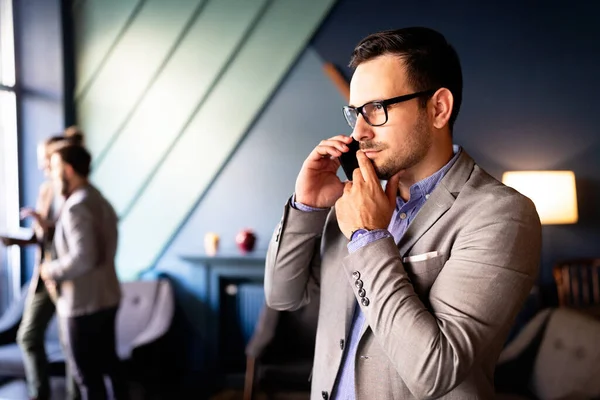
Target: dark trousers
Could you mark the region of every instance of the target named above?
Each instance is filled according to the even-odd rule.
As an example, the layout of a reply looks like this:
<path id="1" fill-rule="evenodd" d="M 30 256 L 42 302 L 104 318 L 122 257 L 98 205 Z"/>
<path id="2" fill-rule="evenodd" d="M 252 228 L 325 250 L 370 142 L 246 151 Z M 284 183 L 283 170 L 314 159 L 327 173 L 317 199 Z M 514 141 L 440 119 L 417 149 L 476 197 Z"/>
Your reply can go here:
<path id="1" fill-rule="evenodd" d="M 50 393 L 48 367 L 48 362 L 44 344 L 46 330 L 55 312 L 55 307 L 43 283 L 40 282 L 34 292 L 30 292 L 26 300 L 23 316 L 17 335 L 17 341 L 22 351 L 27 381 L 29 397 L 41 400 L 46 400 L 50 398 Z M 79 391 L 67 364 L 66 369 L 66 379 L 67 399 L 72 400 L 79 399 Z M 64 338 L 60 337 L 65 354 Z"/>
<path id="2" fill-rule="evenodd" d="M 69 360 L 72 365 L 73 374 L 79 386 L 82 398 L 86 400 L 107 400 L 107 392 L 104 382 L 104 375 L 108 376 L 111 382 L 114 398 L 118 400 L 130 398 L 122 366 L 116 352 L 115 326 L 117 307 L 87 315 L 60 319 L 63 327 L 69 351 Z"/>

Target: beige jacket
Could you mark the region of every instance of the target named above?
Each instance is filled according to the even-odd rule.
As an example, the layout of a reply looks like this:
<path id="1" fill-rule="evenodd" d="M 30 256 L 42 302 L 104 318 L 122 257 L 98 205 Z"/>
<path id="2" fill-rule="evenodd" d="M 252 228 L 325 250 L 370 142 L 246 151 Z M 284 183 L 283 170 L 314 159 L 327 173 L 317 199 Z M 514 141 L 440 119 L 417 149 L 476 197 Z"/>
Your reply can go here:
<path id="1" fill-rule="evenodd" d="M 46 242 L 52 241 L 54 230 L 47 232 L 35 221 L 32 226 L 34 233 L 32 237 L 28 243 L 35 244 L 37 245 L 35 256 L 35 263 L 28 291 L 33 294 L 37 289 L 37 286 L 44 283 L 39 279 L 39 266 L 42 261 L 44 247 Z M 47 220 L 49 215 L 50 209 L 54 200 L 54 193 L 52 185 L 50 181 L 45 181 L 40 187 L 36 204 L 36 210 L 43 219 Z"/>

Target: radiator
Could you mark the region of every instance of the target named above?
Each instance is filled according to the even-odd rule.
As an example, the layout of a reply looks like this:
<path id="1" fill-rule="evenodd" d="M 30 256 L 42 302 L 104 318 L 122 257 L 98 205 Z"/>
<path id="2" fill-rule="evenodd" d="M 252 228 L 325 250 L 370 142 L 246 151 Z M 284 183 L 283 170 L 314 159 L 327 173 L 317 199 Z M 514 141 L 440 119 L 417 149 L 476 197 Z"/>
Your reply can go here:
<path id="1" fill-rule="evenodd" d="M 260 313 L 265 303 L 265 298 L 263 284 L 261 283 L 242 283 L 237 286 L 237 317 L 245 344 L 247 344 L 253 333 Z"/>

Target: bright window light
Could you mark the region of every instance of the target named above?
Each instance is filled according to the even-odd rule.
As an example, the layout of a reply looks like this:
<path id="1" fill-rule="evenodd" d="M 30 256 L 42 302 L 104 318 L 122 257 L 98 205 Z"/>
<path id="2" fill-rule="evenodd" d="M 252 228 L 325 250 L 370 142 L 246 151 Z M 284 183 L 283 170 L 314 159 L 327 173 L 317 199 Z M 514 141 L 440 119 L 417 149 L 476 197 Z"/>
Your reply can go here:
<path id="1" fill-rule="evenodd" d="M 8 230 L 15 230 L 20 226 L 19 213 L 19 201 L 18 158 L 16 104 L 16 97 L 14 92 L 8 91 L 0 91 L 0 161 L 1 165 L 0 170 L 3 176 L 0 179 L 0 192 L 3 198 L 0 202 L 5 205 L 3 218 L 0 218 L 5 224 L 4 228 Z M 8 248 L 8 259 L 10 279 L 12 283 L 12 294 L 15 296 L 20 293 L 20 249 L 16 246 L 12 246 Z"/>
<path id="2" fill-rule="evenodd" d="M 14 48 L 14 32 L 13 19 L 12 0 L 0 0 L 0 82 L 2 85 L 11 87 L 15 85 L 15 71 Z"/>

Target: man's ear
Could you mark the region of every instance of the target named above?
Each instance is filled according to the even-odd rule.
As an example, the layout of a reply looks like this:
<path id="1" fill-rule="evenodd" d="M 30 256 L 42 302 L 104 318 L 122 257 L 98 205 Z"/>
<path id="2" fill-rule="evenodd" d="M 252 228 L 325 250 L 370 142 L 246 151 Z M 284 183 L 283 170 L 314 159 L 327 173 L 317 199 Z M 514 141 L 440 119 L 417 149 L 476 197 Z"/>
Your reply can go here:
<path id="1" fill-rule="evenodd" d="M 431 103 L 433 107 L 433 123 L 436 128 L 440 129 L 447 125 L 453 110 L 454 99 L 452 93 L 447 88 L 441 88 L 435 92 L 431 99 Z"/>
<path id="2" fill-rule="evenodd" d="M 71 165 L 66 163 L 64 163 L 63 166 L 63 170 L 67 178 L 71 178 L 76 175 L 75 171 Z"/>

